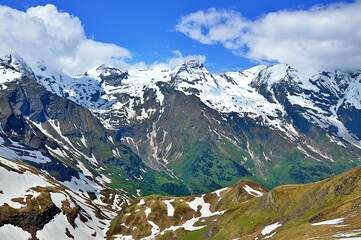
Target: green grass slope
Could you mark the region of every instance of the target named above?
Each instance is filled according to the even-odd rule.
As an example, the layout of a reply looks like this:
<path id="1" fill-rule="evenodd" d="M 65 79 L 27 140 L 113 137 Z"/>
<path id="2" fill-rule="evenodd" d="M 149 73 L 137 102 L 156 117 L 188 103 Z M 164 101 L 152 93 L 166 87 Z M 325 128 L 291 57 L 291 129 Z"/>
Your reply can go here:
<path id="1" fill-rule="evenodd" d="M 108 232 L 108 238 L 112 240 L 114 236 L 130 236 L 137 239 L 153 235 L 156 239 L 302 239 L 337 239 L 348 236 L 361 237 L 361 166 L 329 179 L 309 184 L 287 185 L 280 186 L 270 191 L 258 184 L 244 179 L 237 185 L 204 195 L 176 198 L 156 196 L 149 196 L 143 199 L 134 200 L 133 204 L 123 209 L 117 218 L 113 220 L 112 226 Z M 164 200 L 169 200 L 174 210 L 173 215 L 169 213 L 169 207 Z M 330 222 L 322 223 L 322 221 L 335 220 Z"/>

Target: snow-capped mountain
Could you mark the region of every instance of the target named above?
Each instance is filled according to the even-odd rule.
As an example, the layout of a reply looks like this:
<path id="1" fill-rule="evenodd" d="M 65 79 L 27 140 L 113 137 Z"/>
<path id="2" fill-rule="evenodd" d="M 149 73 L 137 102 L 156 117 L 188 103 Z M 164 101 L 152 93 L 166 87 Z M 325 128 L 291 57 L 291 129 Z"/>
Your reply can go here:
<path id="1" fill-rule="evenodd" d="M 102 65 L 88 71 L 82 75 L 72 78 L 59 72 L 49 71 L 44 67 L 37 70 L 36 75 L 39 82 L 49 90 L 60 96 L 65 97 L 89 109 L 98 116 L 108 128 L 116 128 L 123 125 L 149 118 L 161 109 L 165 97 L 161 89 L 169 85 L 175 90 L 183 92 L 187 95 L 195 95 L 207 106 L 221 113 L 236 113 L 240 115 L 245 115 L 286 134 L 290 138 L 297 138 L 297 131 L 291 123 L 284 119 L 292 117 L 293 111 L 289 109 L 289 105 L 302 108 L 302 117 L 322 128 L 337 131 L 336 136 L 360 148 L 360 134 L 350 122 L 345 119 L 345 109 L 352 109 L 359 110 L 361 106 L 359 93 L 360 87 L 360 70 L 352 73 L 338 72 L 320 72 L 309 78 L 286 64 L 281 64 L 268 67 L 264 66 L 259 66 L 239 72 L 228 72 L 219 76 L 210 74 L 198 60 L 187 62 L 173 70 L 160 68 L 124 71 L 111 66 Z"/>
<path id="2" fill-rule="evenodd" d="M 283 105 L 288 116 L 296 115 L 330 132 L 334 132 L 336 136 L 341 138 L 359 148 L 360 148 L 360 137 L 358 129 L 351 126 L 349 120 L 346 120 L 345 115 L 354 114 L 358 115 L 360 111 L 360 105 L 361 99 L 359 94 L 361 77 L 360 78 L 361 71 L 358 71 L 350 73 L 337 71 L 333 72 L 321 72 L 309 78 L 303 78 L 298 75 L 298 71 L 286 65 L 280 65 L 265 69 L 251 84 L 260 93 L 270 101 Z M 302 130 L 302 125 L 294 122 L 295 126 Z"/>
<path id="3" fill-rule="evenodd" d="M 43 239 L 55 238 L 103 239 L 111 220 L 121 207 L 139 194 L 147 194 L 155 192 L 166 194 L 170 191 L 154 180 L 156 177 L 179 189 L 183 183 L 177 183 L 164 174 L 157 173 L 145 165 L 131 149 L 120 142 L 114 131 L 108 131 L 89 110 L 65 98 L 59 97 L 39 84 L 34 72 L 17 56 L 8 55 L 1 60 L 0 105 L 0 212 L 0 231 L 3 236 L 20 239 L 36 238 Z M 41 71 L 48 71 L 44 65 L 39 65 Z M 184 186 L 183 194 L 190 193 Z"/>
<path id="4" fill-rule="evenodd" d="M 44 64 L 39 64 L 31 69 L 24 61 L 14 56 L 8 56 L 1 61 L 3 72 L 1 84 L 3 89 L 14 79 L 19 78 L 20 74 L 31 76 L 48 91 L 76 103 L 89 110 L 99 119 L 101 123 L 138 154 L 145 163 L 155 169 L 164 171 L 173 176 L 174 167 L 186 157 L 186 141 L 196 141 L 213 142 L 222 154 L 231 155 L 231 160 L 244 167 L 253 174 L 267 178 L 264 173 L 269 171 L 268 163 L 286 157 L 288 153 L 274 155 L 271 149 L 258 153 L 251 144 L 258 136 L 251 136 L 246 131 L 251 125 L 265 130 L 258 130 L 277 134 L 277 141 L 285 141 L 308 158 L 321 161 L 338 162 L 336 155 L 321 147 L 319 141 L 322 134 L 324 144 L 334 144 L 344 149 L 353 148 L 351 161 L 359 159 L 360 139 L 360 130 L 357 124 L 357 119 L 361 118 L 360 113 L 361 99 L 359 93 L 360 87 L 361 71 L 351 72 L 319 72 L 310 77 L 286 64 L 281 64 L 270 66 L 259 66 L 239 72 L 228 72 L 221 75 L 213 75 L 197 60 L 188 61 L 174 69 L 159 67 L 136 70 L 121 70 L 113 66 L 102 65 L 89 70 L 79 76 L 68 76 L 61 72 L 47 68 Z M 43 124 L 52 125 L 55 130 L 58 124 L 46 115 L 46 123 L 32 122 L 41 130 Z M 245 153 L 241 160 L 236 160 L 233 151 L 240 151 Z M 89 147 L 83 144 L 84 134 L 80 132 L 78 144 Z M 231 150 L 222 146 L 223 141 L 230 141 Z M 182 132 L 182 128 L 195 130 L 191 134 Z M 238 128 L 246 123 L 247 128 Z M 273 143 L 264 143 L 266 148 Z M 94 157 L 94 153 L 90 153 L 90 158 Z M 254 164 L 246 163 L 250 159 Z M 60 131 L 59 136 L 65 135 Z"/>
<path id="5" fill-rule="evenodd" d="M 190 193 L 207 192 L 234 184 L 241 178 L 253 178 L 269 187 L 289 183 L 302 183 L 320 180 L 361 164 L 361 130 L 358 123 L 361 119 L 361 71 L 349 72 L 321 72 L 308 76 L 286 64 L 259 66 L 239 72 L 228 72 L 221 75 L 212 74 L 198 60 L 188 61 L 174 69 L 159 67 L 135 70 L 122 70 L 114 66 L 100 65 L 76 76 L 69 76 L 42 63 L 30 67 L 18 56 L 8 55 L 0 58 L 0 156 L 5 162 L 0 166 L 10 171 L 9 164 L 20 164 L 34 169 L 34 184 L 27 185 L 18 196 L 23 198 L 30 187 L 45 178 L 65 190 L 54 191 L 70 201 L 77 196 L 94 203 L 80 208 L 104 212 L 109 219 L 120 205 L 139 195 L 146 194 L 186 195 Z M 80 236 L 82 228 L 72 227 L 72 222 L 59 219 L 66 210 L 56 210 L 49 219 L 58 219 L 64 233 L 68 236 Z M 0 231 L 7 231 L 19 227 L 26 231 L 23 235 L 36 234 L 52 222 L 41 225 L 38 230 L 26 229 L 19 223 L 4 222 Z M 95 225 L 86 225 L 100 236 L 105 222 L 96 220 Z M 4 203 L 13 204 L 13 195 L 0 196 L 8 199 Z M 59 198 L 50 199 L 59 208 Z M 11 181 L 4 172 L 4 183 Z M 37 199 L 37 192 L 28 198 Z"/>

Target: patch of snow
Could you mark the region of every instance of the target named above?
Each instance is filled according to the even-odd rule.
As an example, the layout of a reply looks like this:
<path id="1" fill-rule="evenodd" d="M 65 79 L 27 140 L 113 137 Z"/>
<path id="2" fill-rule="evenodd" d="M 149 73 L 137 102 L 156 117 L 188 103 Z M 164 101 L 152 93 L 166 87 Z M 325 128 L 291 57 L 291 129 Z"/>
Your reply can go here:
<path id="1" fill-rule="evenodd" d="M 122 200 L 119 194 L 115 194 L 114 200 L 112 205 L 112 209 L 116 211 L 119 211 L 121 209 L 120 205 L 122 202 Z"/>
<path id="2" fill-rule="evenodd" d="M 337 238 L 340 240 L 361 240 L 361 237 L 348 237 L 346 238 Z"/>
<path id="3" fill-rule="evenodd" d="M 79 178 L 72 176 L 71 180 L 63 182 L 63 184 L 72 190 L 76 192 L 95 192 L 100 189 L 101 189 L 101 186 L 100 186 L 93 181 L 90 180 L 80 173 L 79 176 Z"/>
<path id="4" fill-rule="evenodd" d="M 2 66 L 0 66 L 0 89 L 7 89 L 7 86 L 4 84 L 21 78 L 22 74 L 20 70 L 21 69 L 16 68 L 16 67 L 13 69 Z M 3 58 L 3 56 L 0 57 Z"/>
<path id="5" fill-rule="evenodd" d="M 154 240 L 159 233 L 160 232 L 160 228 L 153 222 L 148 220 L 148 222 L 152 227 L 151 231 L 152 231 L 151 235 L 141 239 L 142 240 Z"/>
<path id="6" fill-rule="evenodd" d="M 96 177 L 95 179 L 101 183 L 102 184 L 111 183 L 111 179 L 104 175 L 105 174 L 100 174 L 102 175 Z"/>
<path id="7" fill-rule="evenodd" d="M 66 200 L 67 199 L 65 195 L 61 193 L 57 193 L 51 192 L 50 194 L 52 202 L 60 209 L 62 209 L 62 202 Z"/>
<path id="8" fill-rule="evenodd" d="M 145 212 L 146 218 L 148 218 L 148 216 L 151 212 L 151 208 L 147 207 L 144 212 Z"/>
<path id="9" fill-rule="evenodd" d="M 221 192 L 222 192 L 226 190 L 228 190 L 228 188 L 222 188 L 224 189 L 220 189 L 213 192 L 214 193 L 216 194 L 219 199 L 221 196 Z"/>
<path id="10" fill-rule="evenodd" d="M 246 184 L 243 188 L 247 193 L 251 195 L 256 197 L 260 197 L 263 196 L 263 193 L 254 189 L 247 185 Z"/>
<path id="11" fill-rule="evenodd" d="M 83 134 L 80 140 L 85 147 L 87 148 L 86 140 Z"/>
<path id="12" fill-rule="evenodd" d="M 357 230 L 353 230 L 355 231 L 345 232 L 338 233 L 334 235 L 333 236 L 333 237 L 338 239 L 344 237 L 351 237 L 356 236 L 360 234 L 361 234 L 361 231 Z"/>
<path id="13" fill-rule="evenodd" d="M 113 144 L 114 144 L 114 141 L 112 137 L 110 136 L 108 136 L 108 140 Z"/>
<path id="14" fill-rule="evenodd" d="M 206 227 L 206 225 L 202 226 L 193 226 L 198 220 L 199 222 L 199 218 L 197 218 L 193 217 L 193 218 L 185 222 L 183 225 L 179 226 L 171 226 L 163 230 L 160 234 L 161 235 L 162 235 L 168 231 L 175 231 L 182 228 L 188 231 L 193 231 L 201 229 L 205 227 Z"/>
<path id="15" fill-rule="evenodd" d="M 174 216 L 174 210 L 175 210 L 171 203 L 175 201 L 173 200 L 166 200 L 162 201 L 167 205 L 167 216 L 172 217 Z"/>
<path id="16" fill-rule="evenodd" d="M 23 161 L 29 161 L 37 163 L 44 163 L 51 162 L 51 159 L 46 156 L 44 156 L 41 152 L 36 150 L 32 150 L 27 147 L 24 146 L 17 142 L 10 140 L 12 139 L 7 139 L 6 141 L 8 142 L 8 146 L 4 145 L 5 141 L 1 136 L 0 139 L 0 156 L 7 158 L 12 159 Z"/>
<path id="17" fill-rule="evenodd" d="M 278 222 L 275 223 L 270 225 L 268 225 L 263 229 L 261 233 L 262 233 L 263 237 L 264 236 L 269 234 L 279 227 L 283 225 L 282 224 Z"/>
<path id="18" fill-rule="evenodd" d="M 30 194 L 29 190 L 34 187 L 38 186 L 45 187 L 54 185 L 50 183 L 42 176 L 37 175 L 27 170 L 26 170 L 21 174 L 17 172 L 13 171 L 9 171 L 2 167 L 0 167 L 0 189 L 3 193 L 0 196 L 0 206 L 2 206 L 6 203 L 13 208 L 20 208 L 24 206 L 18 202 L 14 202 L 10 199 L 21 197 L 23 198 L 27 195 Z M 14 165 L 18 165 L 15 169 L 17 170 L 21 168 L 19 165 L 0 157 L 0 162 L 5 165 L 11 167 Z"/>
<path id="19" fill-rule="evenodd" d="M 201 216 L 196 218 L 194 216 L 183 224 L 179 226 L 171 226 L 165 229 L 161 232 L 157 233 L 157 235 L 162 235 L 168 231 L 175 231 L 182 228 L 186 230 L 187 231 L 193 231 L 201 229 L 205 227 L 206 227 L 206 225 L 202 226 L 194 226 L 195 223 L 201 220 L 201 218 L 211 217 L 217 215 L 223 214 L 225 212 L 223 211 L 213 212 L 213 214 L 210 210 L 210 205 L 209 203 L 205 203 L 204 199 L 204 195 L 200 196 L 202 197 L 197 197 L 192 201 L 187 204 L 195 211 L 197 211 L 199 205 L 200 207 L 201 205 Z M 174 207 L 170 204 L 175 200 L 164 200 L 163 202 L 167 204 L 167 215 L 170 217 L 174 216 Z"/>
<path id="20" fill-rule="evenodd" d="M 312 226 L 327 225 L 336 225 L 342 223 L 343 223 L 344 219 L 345 218 L 335 218 L 337 219 L 333 219 L 320 222 L 311 224 Z"/>
<path id="21" fill-rule="evenodd" d="M 132 240 L 134 239 L 132 235 L 128 236 L 128 235 L 117 234 L 119 235 L 114 235 L 112 236 L 114 240 Z"/>
<path id="22" fill-rule="evenodd" d="M 277 233 L 275 232 L 269 235 L 264 237 L 264 239 L 268 239 L 272 237 Z"/>
<path id="23" fill-rule="evenodd" d="M 31 234 L 25 231 L 21 228 L 10 224 L 6 224 L 1 227 L 0 228 L 0 235 L 2 240 L 27 240 L 31 238 Z"/>
<path id="24" fill-rule="evenodd" d="M 197 197 L 192 201 L 187 203 L 192 210 L 197 211 L 199 205 L 201 208 L 200 212 L 201 214 L 200 218 L 213 216 L 222 214 L 226 211 L 213 212 L 213 214 L 210 210 L 210 203 L 206 203 L 204 200 L 204 195 L 205 197 L 204 193 L 201 197 Z"/>
<path id="25" fill-rule="evenodd" d="M 43 229 L 37 232 L 36 237 L 40 239 L 50 239 L 58 240 L 69 239 L 65 233 L 65 228 L 67 228 L 74 237 L 74 239 L 84 240 L 91 239 L 91 235 L 95 232 L 98 238 L 104 238 L 106 233 L 94 224 L 95 220 L 84 223 L 77 218 L 76 217 L 75 223 L 77 227 L 74 229 L 72 225 L 68 221 L 66 215 L 60 213 L 53 218 L 49 223 L 45 225 Z"/>
<path id="26" fill-rule="evenodd" d="M 99 163 L 95 157 L 94 154 L 91 154 L 91 157 L 86 158 L 90 161 L 89 162 L 96 166 L 98 163 L 99 165 Z"/>
<path id="27" fill-rule="evenodd" d="M 125 226 L 124 227 L 129 229 L 131 227 L 128 226 L 124 223 L 122 223 L 121 226 Z"/>
<path id="28" fill-rule="evenodd" d="M 11 168 L 18 170 L 25 169 L 29 169 L 25 166 L 21 165 L 9 160 L 2 157 L 0 157 L 0 162 L 5 165 Z"/>
<path id="29" fill-rule="evenodd" d="M 194 226 L 194 225 L 198 220 L 199 222 L 199 218 L 197 218 L 193 217 L 193 218 L 184 223 L 181 227 L 188 231 L 193 231 L 201 229 L 205 227 L 206 227 L 206 225 L 204 226 Z"/>
<path id="30" fill-rule="evenodd" d="M 66 159 L 66 158 L 70 158 L 69 157 L 66 153 L 66 152 L 62 150 L 57 147 L 56 149 L 53 149 L 48 146 L 46 146 L 51 155 L 57 158 L 58 156 L 62 157 Z"/>
<path id="31" fill-rule="evenodd" d="M 138 204 L 137 203 L 138 206 L 146 204 L 145 203 L 144 198 L 143 200 L 142 198 Z"/>
<path id="32" fill-rule="evenodd" d="M 104 219 L 99 219 L 94 211 L 98 211 L 92 203 L 88 202 L 89 196 L 83 192 L 93 191 L 98 195 L 97 191 L 101 189 L 98 185 L 87 178 L 83 174 L 79 174 L 81 179 L 74 178 L 69 182 L 63 183 L 73 190 L 66 189 L 62 192 L 50 192 L 50 196 L 55 205 L 61 209 L 63 201 L 68 201 L 71 207 L 75 207 L 76 203 L 81 207 L 83 216 L 92 221 L 83 222 L 78 218 L 75 219 L 75 228 L 69 223 L 65 214 L 60 213 L 53 218 L 50 222 L 45 225 L 43 229 L 37 232 L 38 239 L 68 239 L 64 231 L 67 227 L 75 239 L 86 240 L 91 239 L 94 233 L 97 239 L 101 239 L 105 238 L 107 227 L 110 223 L 110 220 Z M 24 206 L 19 203 L 10 201 L 14 198 L 23 198 L 30 195 L 35 198 L 40 194 L 31 188 L 38 186 L 45 187 L 58 187 L 58 184 L 46 179 L 43 175 L 39 175 L 32 172 L 26 166 L 0 157 L 0 163 L 15 170 L 10 171 L 0 166 L 0 189 L 2 192 L 0 195 L 0 207 L 5 203 L 16 209 Z M 105 209 L 102 205 L 97 205 L 104 216 L 110 218 L 115 217 L 116 213 Z M 5 236 L 1 235 L 1 239 L 6 239 L 6 236 L 14 237 L 9 239 L 23 239 L 20 230 Z M 5 232 L 8 226 L 0 227 L 0 233 Z M 119 202 L 119 196 L 113 202 Z"/>
<path id="33" fill-rule="evenodd" d="M 86 167 L 81 161 L 77 161 L 77 168 L 78 166 L 81 171 L 82 171 L 85 176 L 88 176 L 93 177 L 93 175 Z"/>

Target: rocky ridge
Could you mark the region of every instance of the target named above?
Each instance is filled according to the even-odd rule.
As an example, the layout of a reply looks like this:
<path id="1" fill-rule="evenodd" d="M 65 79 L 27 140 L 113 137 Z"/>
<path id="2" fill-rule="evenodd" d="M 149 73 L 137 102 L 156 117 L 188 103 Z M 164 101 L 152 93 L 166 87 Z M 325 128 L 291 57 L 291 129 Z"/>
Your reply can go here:
<path id="1" fill-rule="evenodd" d="M 198 61 L 188 61 L 175 69 L 155 68 L 123 71 L 113 66 L 101 65 L 75 77 L 71 77 L 42 65 L 35 67 L 31 73 L 39 84 L 60 97 L 68 99 L 89 110 L 98 118 L 103 126 L 115 133 L 116 138 L 133 150 L 146 165 L 157 171 L 164 172 L 173 178 L 198 183 L 190 189 L 195 192 L 212 190 L 236 182 L 240 177 L 251 176 L 257 179 L 262 179 L 266 185 L 271 186 L 289 182 L 307 182 L 321 179 L 357 165 L 360 160 L 360 144 L 357 125 L 353 119 L 358 119 L 360 102 L 358 93 L 360 78 L 359 72 L 321 72 L 309 77 L 285 64 L 270 66 L 259 66 L 239 72 L 229 72 L 219 76 L 213 75 Z M 290 165 L 292 166 L 275 178 L 274 173 L 279 171 L 276 166 Z"/>

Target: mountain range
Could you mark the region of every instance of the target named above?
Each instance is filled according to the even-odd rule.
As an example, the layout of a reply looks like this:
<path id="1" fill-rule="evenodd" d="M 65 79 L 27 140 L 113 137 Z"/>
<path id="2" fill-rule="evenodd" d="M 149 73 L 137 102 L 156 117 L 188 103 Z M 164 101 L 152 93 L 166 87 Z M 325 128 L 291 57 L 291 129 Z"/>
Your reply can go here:
<path id="1" fill-rule="evenodd" d="M 58 232 L 59 239 L 69 238 L 86 239 L 104 237 L 110 226 L 108 237 L 130 233 L 115 224 L 125 217 L 121 214 L 110 224 L 120 209 L 123 214 L 131 213 L 139 203 L 131 204 L 138 197 L 153 194 L 177 196 L 188 196 L 192 194 L 207 194 L 195 198 L 197 203 L 208 204 L 215 196 L 209 193 L 235 184 L 241 179 L 249 179 L 258 183 L 243 181 L 239 184 L 246 184 L 251 192 L 270 196 L 267 189 L 286 184 L 315 182 L 344 172 L 359 165 L 361 158 L 361 129 L 359 125 L 361 118 L 361 71 L 321 71 L 311 75 L 297 70 L 286 64 L 267 66 L 257 66 L 240 72 L 229 72 L 219 75 L 212 74 L 197 60 L 188 61 L 174 69 L 158 66 L 137 70 L 121 70 L 114 66 L 101 65 L 73 77 L 39 62 L 30 66 L 20 57 L 15 55 L 6 55 L 0 58 L 0 149 L 1 171 L 0 192 L 1 210 L 0 233 L 17 233 L 19 238 L 42 238 L 50 232 Z M 195 222 L 187 227 L 201 230 L 192 225 L 203 218 L 214 218 L 230 208 L 238 207 L 239 201 L 234 205 L 211 207 L 214 211 L 200 209 L 200 216 L 191 218 L 192 212 L 183 207 L 181 211 Z M 139 238 L 156 234 L 155 225 L 160 226 L 156 219 L 149 225 L 142 215 L 137 221 L 132 220 L 133 228 L 153 226 L 147 236 L 142 229 L 132 237 Z M 222 226 L 216 224 L 217 231 L 208 229 L 205 236 L 222 238 L 227 233 L 218 233 Z M 263 225 L 251 226 L 238 236 L 248 236 Z M 274 222 L 285 225 L 285 219 L 277 221 L 273 219 L 262 219 L 262 224 Z M 173 225 L 173 218 L 171 225 L 164 223 L 157 233 Z M 307 191 L 310 184 L 291 191 Z M 16 185 L 23 186 L 17 191 L 12 191 Z M 177 226 L 187 223 L 178 219 Z M 168 201 L 182 202 L 177 197 Z M 187 229 L 173 226 L 172 230 Z M 236 194 L 227 190 L 232 198 Z M 156 203 L 166 198 L 158 197 Z M 124 219 L 126 227 L 130 220 Z"/>

